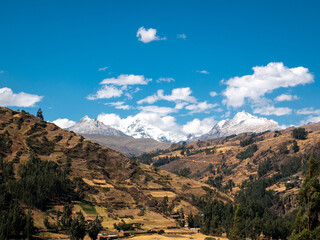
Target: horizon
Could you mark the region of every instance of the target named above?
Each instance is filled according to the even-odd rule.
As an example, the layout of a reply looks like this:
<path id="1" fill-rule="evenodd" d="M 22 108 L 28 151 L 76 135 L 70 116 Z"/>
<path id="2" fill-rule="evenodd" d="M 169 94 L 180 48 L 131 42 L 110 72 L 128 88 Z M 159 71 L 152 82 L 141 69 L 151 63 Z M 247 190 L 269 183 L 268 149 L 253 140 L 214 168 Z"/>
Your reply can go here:
<path id="1" fill-rule="evenodd" d="M 318 26 L 320 21 L 317 11 L 320 3 L 313 1 L 264 1 L 259 3 L 248 1 L 241 3 L 234 1 L 219 2 L 215 1 L 185 1 L 183 6 L 177 1 L 152 2 L 148 1 L 90 1 L 57 1 L 53 2 L 33 1 L 32 5 L 23 1 L 0 3 L 0 18 L 2 33 L 0 40 L 0 105 L 14 109 L 23 109 L 34 114 L 41 107 L 46 120 L 53 122 L 58 119 L 67 119 L 66 124 L 74 123 L 87 114 L 91 118 L 103 119 L 103 123 L 122 121 L 138 117 L 166 132 L 205 134 L 218 122 L 244 110 L 253 115 L 274 120 L 282 126 L 300 125 L 320 121 L 320 104 L 317 100 L 320 85 L 317 80 L 320 70 L 318 63 L 320 34 Z"/>

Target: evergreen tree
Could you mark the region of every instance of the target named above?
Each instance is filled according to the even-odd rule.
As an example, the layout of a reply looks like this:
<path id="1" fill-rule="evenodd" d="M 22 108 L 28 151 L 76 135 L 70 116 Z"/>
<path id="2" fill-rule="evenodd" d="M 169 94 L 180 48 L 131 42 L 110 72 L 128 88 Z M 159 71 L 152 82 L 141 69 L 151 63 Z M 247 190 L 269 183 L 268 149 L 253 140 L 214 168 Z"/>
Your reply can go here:
<path id="1" fill-rule="evenodd" d="M 294 228 L 290 239 L 294 240 L 298 240 L 303 239 L 308 240 L 315 239 L 316 233 L 320 232 L 319 216 L 320 210 L 320 194 L 319 171 L 318 162 L 311 156 L 309 160 L 309 166 L 308 171 L 302 186 L 300 190 L 299 197 L 300 210 L 296 217 Z"/>
<path id="2" fill-rule="evenodd" d="M 87 231 L 91 239 L 96 240 L 99 233 L 103 228 L 102 227 L 101 222 L 102 224 L 102 219 L 101 219 L 97 217 L 96 216 L 95 220 L 90 222 L 87 227 Z"/>
<path id="3" fill-rule="evenodd" d="M 36 117 L 42 120 L 44 120 L 43 113 L 40 107 L 37 112 Z"/>
<path id="4" fill-rule="evenodd" d="M 295 141 L 294 139 L 292 148 L 294 152 L 294 153 L 298 152 L 300 149 L 298 145 L 296 139 Z"/>
<path id="5" fill-rule="evenodd" d="M 69 231 L 69 235 L 71 240 L 81 240 L 85 237 L 86 233 L 86 229 L 85 220 L 83 215 L 81 211 L 79 212 L 78 212 L 76 217 L 72 219 Z"/>

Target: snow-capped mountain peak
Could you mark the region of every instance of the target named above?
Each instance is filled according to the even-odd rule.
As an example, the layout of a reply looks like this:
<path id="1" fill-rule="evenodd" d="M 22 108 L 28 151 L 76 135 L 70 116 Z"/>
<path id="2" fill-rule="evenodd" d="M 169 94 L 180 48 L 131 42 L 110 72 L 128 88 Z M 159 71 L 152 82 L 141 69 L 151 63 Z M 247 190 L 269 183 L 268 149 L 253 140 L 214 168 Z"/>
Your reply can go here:
<path id="1" fill-rule="evenodd" d="M 200 139 L 205 139 L 214 138 L 233 135 L 234 134 L 238 134 L 246 132 L 263 132 L 269 130 L 274 130 L 281 129 L 275 121 L 264 118 L 260 118 L 256 116 L 252 115 L 245 111 L 243 111 L 236 114 L 233 119 L 229 119 L 223 120 L 219 122 L 206 134 L 201 136 Z"/>
<path id="2" fill-rule="evenodd" d="M 67 129 L 68 130 L 73 131 L 80 134 L 99 134 L 111 136 L 126 136 L 126 134 L 116 129 L 101 122 L 96 119 L 97 118 L 93 119 L 89 118 L 87 115 L 82 118 L 73 126 Z"/>

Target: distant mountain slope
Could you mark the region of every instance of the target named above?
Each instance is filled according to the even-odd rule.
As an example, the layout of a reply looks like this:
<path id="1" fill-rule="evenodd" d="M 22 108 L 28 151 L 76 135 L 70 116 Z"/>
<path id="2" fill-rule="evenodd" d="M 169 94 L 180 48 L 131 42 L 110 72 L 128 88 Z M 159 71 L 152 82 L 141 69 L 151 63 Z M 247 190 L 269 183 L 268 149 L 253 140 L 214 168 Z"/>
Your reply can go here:
<path id="1" fill-rule="evenodd" d="M 104 146 L 108 147 L 117 151 L 118 151 L 127 156 L 136 156 L 141 154 L 145 152 L 148 152 L 153 151 L 159 149 L 165 149 L 169 148 L 171 144 L 167 142 L 159 142 L 153 139 L 145 138 L 135 138 L 119 136 L 109 136 L 98 134 L 81 134 L 85 137 Z"/>
<path id="2" fill-rule="evenodd" d="M 233 119 L 229 119 L 223 120 L 217 123 L 208 133 L 201 136 L 195 139 L 191 139 L 191 141 L 198 139 L 202 140 L 221 137 L 248 132 L 252 132 L 256 133 L 263 132 L 269 130 L 279 130 L 280 128 L 275 121 L 257 117 L 250 114 L 245 111 L 243 111 L 236 114 Z"/>
<path id="3" fill-rule="evenodd" d="M 74 126 L 68 128 L 67 130 L 72 131 L 79 134 L 99 134 L 109 136 L 127 136 L 126 134 L 116 129 L 101 122 L 96 119 L 92 119 L 87 116 L 85 116 L 79 120 Z"/>

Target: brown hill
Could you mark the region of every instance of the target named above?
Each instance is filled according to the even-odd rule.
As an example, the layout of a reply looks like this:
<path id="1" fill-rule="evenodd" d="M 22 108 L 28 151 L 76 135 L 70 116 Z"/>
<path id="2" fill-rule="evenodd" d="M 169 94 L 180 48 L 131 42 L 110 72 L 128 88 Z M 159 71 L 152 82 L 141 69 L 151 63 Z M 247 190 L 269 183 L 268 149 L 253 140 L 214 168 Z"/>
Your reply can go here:
<path id="1" fill-rule="evenodd" d="M 235 195 L 240 189 L 241 185 L 253 179 L 269 179 L 272 184 L 268 189 L 272 189 L 279 193 L 283 201 L 293 201 L 292 205 L 287 205 L 290 209 L 295 206 L 298 189 L 301 184 L 303 176 L 303 171 L 310 155 L 320 155 L 320 123 L 303 126 L 308 133 L 307 138 L 303 140 L 293 138 L 293 127 L 282 131 L 265 132 L 260 134 L 246 133 L 240 135 L 202 141 L 187 143 L 181 145 L 175 144 L 168 150 L 153 152 L 139 156 L 140 161 L 158 166 L 160 169 L 184 175 L 190 178 L 209 184 L 218 188 L 228 194 Z"/>
<path id="2" fill-rule="evenodd" d="M 56 163 L 67 172 L 72 180 L 79 176 L 84 182 L 84 201 L 74 202 L 75 206 L 74 210 L 81 210 L 87 219 L 93 219 L 96 215 L 103 216 L 103 227 L 113 230 L 113 223 L 119 222 L 119 218 L 124 219 L 128 222 L 143 223 L 143 229 L 175 227 L 177 225 L 176 221 L 169 217 L 161 214 L 161 202 L 166 195 L 169 199 L 169 203 L 174 204 L 173 212 L 183 209 L 186 214 L 191 212 L 195 213 L 199 210 L 192 205 L 192 196 L 204 196 L 210 188 L 213 192 L 212 197 L 224 201 L 232 200 L 227 195 L 220 192 L 206 184 L 170 173 L 147 165 L 137 163 L 115 151 L 102 146 L 74 133 L 61 129 L 52 123 L 43 121 L 23 111 L 15 111 L 0 107 L 0 153 L 5 163 L 13 164 L 15 174 L 12 178 L 17 178 L 17 169 L 28 161 L 30 154 L 34 155 L 43 160 L 48 160 Z M 49 221 L 55 222 L 56 210 L 61 210 L 66 201 L 52 201 L 52 210 L 43 212 L 34 208 L 33 213 L 35 221 L 35 225 L 41 229 L 44 229 L 43 221 L 44 217 L 49 216 Z M 142 206 L 146 209 L 142 217 L 139 213 Z"/>
<path id="3" fill-rule="evenodd" d="M 169 148 L 171 144 L 169 143 L 163 142 L 159 142 L 153 139 L 149 139 L 145 138 L 138 139 L 130 137 L 118 136 L 109 136 L 98 134 L 80 134 L 83 136 L 93 141 L 98 143 L 103 146 L 108 147 L 122 153 L 123 154 L 127 156 L 136 156 L 141 154 L 145 152 L 148 152 L 153 151 L 159 149 L 165 149 Z"/>

